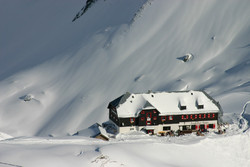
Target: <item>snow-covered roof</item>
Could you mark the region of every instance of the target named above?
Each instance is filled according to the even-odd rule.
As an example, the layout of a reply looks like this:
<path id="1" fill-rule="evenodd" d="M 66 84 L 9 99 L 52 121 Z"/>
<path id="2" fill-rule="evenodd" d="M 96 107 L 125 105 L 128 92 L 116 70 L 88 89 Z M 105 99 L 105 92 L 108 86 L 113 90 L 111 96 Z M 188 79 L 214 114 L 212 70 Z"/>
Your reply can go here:
<path id="1" fill-rule="evenodd" d="M 117 112 L 119 117 L 137 117 L 141 110 L 154 109 L 158 110 L 160 115 L 168 115 L 189 114 L 193 114 L 202 112 L 209 113 L 215 112 L 219 112 L 220 109 L 214 99 L 213 99 L 207 94 L 203 91 L 180 91 L 176 92 L 154 92 L 134 94 L 132 93 L 127 93 L 113 101 L 115 101 Z M 185 109 L 181 110 L 182 105 Z M 203 107 L 197 107 L 202 106 Z"/>

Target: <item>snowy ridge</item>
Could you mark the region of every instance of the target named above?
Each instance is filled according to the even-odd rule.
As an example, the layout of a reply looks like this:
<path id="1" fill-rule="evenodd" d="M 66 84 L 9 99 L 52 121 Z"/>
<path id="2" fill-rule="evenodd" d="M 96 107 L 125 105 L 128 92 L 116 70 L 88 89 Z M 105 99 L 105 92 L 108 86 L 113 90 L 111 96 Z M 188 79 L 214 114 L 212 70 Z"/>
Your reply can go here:
<path id="1" fill-rule="evenodd" d="M 130 25 L 132 25 L 137 19 L 141 17 L 144 9 L 150 5 L 151 5 L 154 0 L 147 0 L 142 6 L 135 14 L 131 21 Z"/>
<path id="2" fill-rule="evenodd" d="M 76 15 L 73 19 L 72 22 L 73 22 L 79 18 L 86 12 L 87 12 L 88 9 L 91 8 L 91 7 L 94 3 L 98 1 L 99 0 L 87 0 L 85 6 L 83 6 L 83 7 Z"/>
<path id="3" fill-rule="evenodd" d="M 248 103 L 247 101 L 243 107 L 243 109 L 240 115 L 239 122 L 239 127 L 244 131 L 242 132 L 246 132 L 249 128 L 250 114 L 248 113 L 246 113 L 247 107 L 249 103 L 250 105 L 250 101 L 248 101 Z"/>

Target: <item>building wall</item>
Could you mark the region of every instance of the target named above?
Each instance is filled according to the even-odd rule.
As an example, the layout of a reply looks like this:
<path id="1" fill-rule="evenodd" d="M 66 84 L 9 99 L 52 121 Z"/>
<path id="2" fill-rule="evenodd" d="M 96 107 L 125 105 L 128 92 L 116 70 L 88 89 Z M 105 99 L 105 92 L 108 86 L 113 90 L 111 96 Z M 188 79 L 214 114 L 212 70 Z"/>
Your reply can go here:
<path id="1" fill-rule="evenodd" d="M 145 125 L 149 126 L 158 125 L 160 120 L 159 113 L 159 111 L 155 109 L 151 109 L 149 110 L 143 110 L 139 113 L 138 118 L 138 122 L 137 120 L 138 124 L 136 125 L 141 126 L 147 126 Z"/>
<path id="2" fill-rule="evenodd" d="M 173 124 L 163 124 L 150 126 L 150 129 L 154 129 L 154 133 L 157 134 L 160 132 L 165 131 L 166 132 L 171 130 L 175 131 L 180 130 L 186 130 L 182 128 L 184 127 L 182 126 L 186 126 L 187 130 L 190 128 L 191 131 L 192 125 L 196 126 L 196 127 L 193 131 L 201 129 L 203 125 L 205 126 L 204 128 L 210 131 L 214 131 L 214 130 L 218 129 L 218 121 L 216 120 L 203 120 L 205 121 L 201 121 L 185 122 L 181 122 Z M 146 126 L 131 126 L 127 127 L 118 127 L 118 132 L 121 133 L 126 133 L 136 131 L 141 131 Z M 208 127 L 208 125 L 212 125 L 212 127 Z M 166 127 L 170 127 L 170 129 L 169 130 L 165 130 L 169 128 Z M 164 126 L 166 128 L 164 131 Z"/>
<path id="3" fill-rule="evenodd" d="M 132 126 L 151 126 L 165 124 L 177 124 L 180 122 L 192 122 L 203 121 L 207 120 L 210 121 L 214 120 L 218 120 L 218 113 L 205 113 L 195 114 L 175 115 L 167 115 L 159 116 L 159 112 L 156 110 L 145 110 L 141 111 L 138 117 L 124 118 L 119 118 L 119 123 L 115 120 L 114 119 L 116 118 L 110 119 L 114 122 L 119 126 L 121 127 Z"/>
<path id="4" fill-rule="evenodd" d="M 110 108 L 109 111 L 109 117 L 112 122 L 116 125 L 118 133 L 125 133 L 133 131 L 139 131 L 143 128 L 147 127 L 148 128 L 154 129 L 154 133 L 157 134 L 158 132 L 167 131 L 174 130 L 172 131 L 182 130 L 186 130 L 190 129 L 193 130 L 197 130 L 201 128 L 206 129 L 208 128 L 209 130 L 217 129 L 218 119 L 218 111 L 213 113 L 203 113 L 207 111 L 204 111 L 198 114 L 193 114 L 171 115 L 159 115 L 159 111 L 155 109 L 146 110 L 142 110 L 138 115 L 138 117 L 123 118 L 119 118 L 117 114 L 116 108 Z M 210 124 L 212 128 L 209 128 L 206 126 Z"/>
<path id="5" fill-rule="evenodd" d="M 117 115 L 116 109 L 114 108 L 110 108 L 109 111 L 109 119 L 117 125 L 119 126 L 119 119 Z"/>

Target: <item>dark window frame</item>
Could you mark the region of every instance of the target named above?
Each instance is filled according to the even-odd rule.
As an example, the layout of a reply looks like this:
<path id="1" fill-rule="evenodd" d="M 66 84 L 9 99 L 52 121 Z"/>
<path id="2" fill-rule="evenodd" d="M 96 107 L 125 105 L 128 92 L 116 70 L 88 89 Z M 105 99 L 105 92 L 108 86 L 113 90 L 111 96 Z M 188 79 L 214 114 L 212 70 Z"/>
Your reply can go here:
<path id="1" fill-rule="evenodd" d="M 204 109 L 204 105 L 198 105 L 197 108 L 200 109 Z"/>
<path id="2" fill-rule="evenodd" d="M 181 118 L 183 120 L 187 120 L 189 118 L 188 115 L 182 115 Z M 185 117 L 184 118 L 184 116 L 185 116 Z"/>
<path id="3" fill-rule="evenodd" d="M 202 119 L 206 119 L 206 114 L 199 114 L 199 118 Z"/>
<path id="4" fill-rule="evenodd" d="M 206 128 L 205 124 L 200 124 L 199 127 L 199 129 L 206 129 Z"/>
<path id="5" fill-rule="evenodd" d="M 163 131 L 171 130 L 171 126 L 163 126 Z"/>
<path id="6" fill-rule="evenodd" d="M 168 116 L 168 120 L 170 121 L 174 120 L 174 119 L 173 115 L 169 115 L 171 116 Z"/>
<path id="7" fill-rule="evenodd" d="M 191 116 L 190 114 L 190 119 L 192 119 L 193 120 L 198 118 L 197 114 L 192 114 Z M 193 117 L 194 115 L 194 119 Z"/>
<path id="8" fill-rule="evenodd" d="M 186 110 L 187 108 L 187 106 L 180 106 L 180 110 Z"/>
<path id="9" fill-rule="evenodd" d="M 191 125 L 191 130 L 196 130 L 197 129 L 197 125 Z"/>
<path id="10" fill-rule="evenodd" d="M 161 121 L 164 122 L 166 121 L 166 116 L 161 116 Z"/>
<path id="11" fill-rule="evenodd" d="M 135 118 L 130 118 L 130 122 L 132 125 L 135 121 Z"/>
<path id="12" fill-rule="evenodd" d="M 209 129 L 215 129 L 215 124 L 208 124 L 207 127 L 207 129 L 211 128 Z"/>

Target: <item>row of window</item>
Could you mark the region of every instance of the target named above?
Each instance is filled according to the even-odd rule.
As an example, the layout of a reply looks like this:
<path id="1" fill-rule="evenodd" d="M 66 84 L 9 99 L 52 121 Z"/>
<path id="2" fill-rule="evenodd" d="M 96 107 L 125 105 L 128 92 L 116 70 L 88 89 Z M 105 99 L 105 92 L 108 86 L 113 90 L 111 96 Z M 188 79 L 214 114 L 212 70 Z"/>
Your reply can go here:
<path id="1" fill-rule="evenodd" d="M 173 120 L 173 116 L 162 116 L 161 119 L 162 123 L 163 122 L 167 120 L 171 120 L 169 121 Z M 155 116 L 152 118 L 155 122 L 157 120 L 157 116 Z M 145 117 L 141 117 L 141 121 L 144 121 L 145 119 Z M 147 120 L 147 121 L 148 121 L 152 121 L 151 120 L 152 119 L 148 117 Z M 150 119 L 150 120 L 148 120 L 149 119 Z"/>
<path id="2" fill-rule="evenodd" d="M 182 130 L 197 130 L 202 129 L 200 130 L 207 129 L 215 129 L 216 127 L 216 125 L 214 124 L 210 124 L 204 125 L 206 124 L 203 124 L 199 125 L 191 125 L 191 127 L 187 125 L 188 126 L 183 125 L 185 126 L 182 126 Z M 171 130 L 171 126 L 164 126 L 163 129 L 163 131 L 166 131 Z"/>
<path id="3" fill-rule="evenodd" d="M 198 118 L 200 119 L 211 118 L 215 118 L 215 114 L 195 114 L 191 115 L 182 115 L 181 119 L 184 120 L 185 120 L 189 119 L 194 120 Z"/>
<path id="4" fill-rule="evenodd" d="M 155 110 L 153 110 L 153 113 L 156 114 L 158 112 Z M 145 114 L 145 113 L 144 109 L 142 112 L 141 110 L 141 114 Z"/>
<path id="5" fill-rule="evenodd" d="M 187 106 L 180 106 L 180 110 L 186 110 L 187 108 Z M 199 109 L 203 109 L 204 107 L 204 105 L 197 105 L 198 110 Z"/>
<path id="6" fill-rule="evenodd" d="M 161 119 L 162 123 L 163 122 L 167 120 L 171 120 L 169 121 L 173 120 L 173 116 L 162 116 Z"/>
<path id="7" fill-rule="evenodd" d="M 215 129 L 216 125 L 214 124 L 210 124 L 204 125 L 206 124 L 202 124 L 200 125 L 191 125 L 191 130 L 195 130 L 204 129 Z"/>
<path id="8" fill-rule="evenodd" d="M 186 120 L 190 119 L 193 120 L 200 118 L 198 119 L 206 119 L 206 118 L 210 119 L 215 118 L 215 114 L 194 114 L 190 115 L 182 115 L 181 118 L 182 120 Z M 161 116 L 161 121 L 164 122 L 168 120 L 169 121 L 170 121 L 174 120 L 174 116 L 170 115 L 171 116 Z M 134 123 L 135 122 L 135 118 L 130 118 L 130 123 Z M 146 121 L 151 121 L 151 118 L 152 117 L 148 117 L 147 116 Z M 157 116 L 155 116 L 152 118 L 155 122 L 157 120 Z M 145 121 L 145 117 L 141 117 L 140 119 L 141 121 Z M 115 116 L 114 119 L 116 119 Z"/>
<path id="9" fill-rule="evenodd" d="M 215 114 L 195 114 L 191 115 L 182 115 L 181 118 L 182 120 L 186 120 L 189 119 L 194 120 L 198 118 L 200 119 L 211 118 L 215 118 Z M 161 116 L 161 121 L 164 122 L 168 120 L 171 121 L 175 118 L 172 116 Z M 141 121 L 144 121 L 145 119 L 145 117 L 141 117 Z M 155 116 L 154 115 L 153 120 L 157 120 L 157 117 Z"/>

